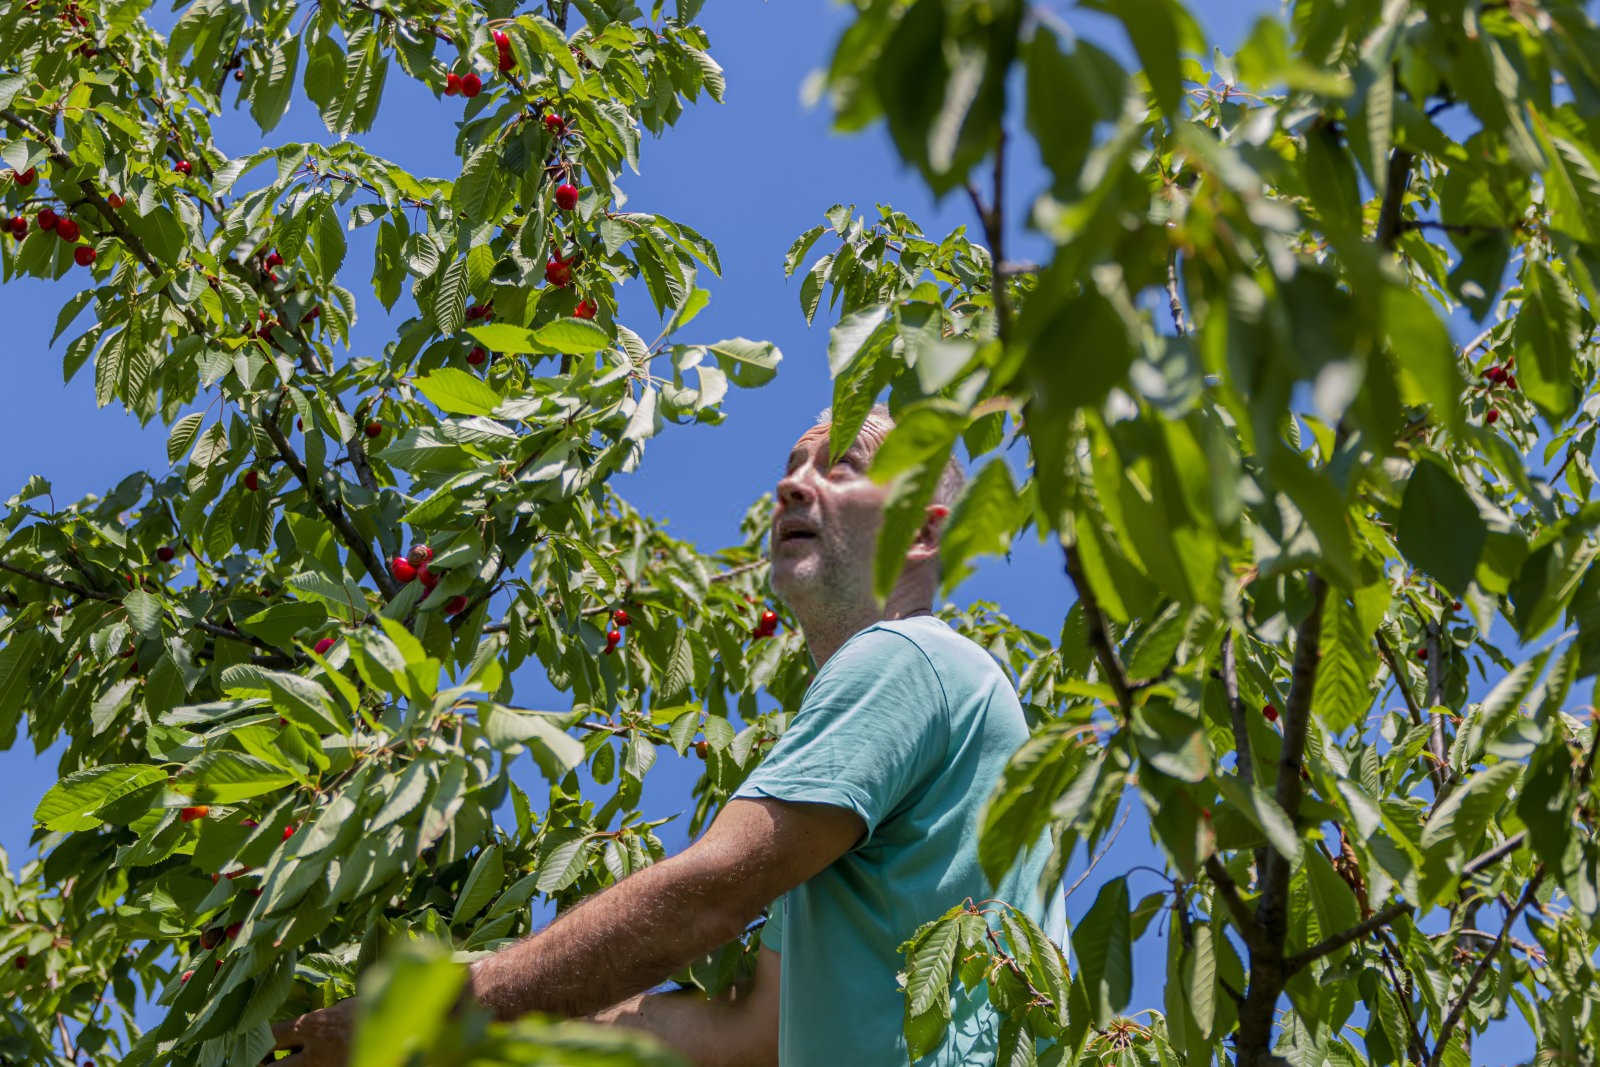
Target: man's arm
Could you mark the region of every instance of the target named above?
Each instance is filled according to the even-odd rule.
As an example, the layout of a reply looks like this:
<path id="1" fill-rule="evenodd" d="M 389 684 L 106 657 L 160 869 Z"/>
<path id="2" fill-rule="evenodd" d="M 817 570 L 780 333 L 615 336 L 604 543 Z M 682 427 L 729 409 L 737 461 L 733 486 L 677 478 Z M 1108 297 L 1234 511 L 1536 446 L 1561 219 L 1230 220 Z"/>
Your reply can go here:
<path id="1" fill-rule="evenodd" d="M 738 936 L 768 902 L 826 868 L 856 843 L 866 830 L 861 818 L 851 811 L 825 804 L 801 804 L 758 798 L 731 799 L 704 836 L 682 853 L 647 868 L 581 903 L 543 930 L 472 965 L 470 993 L 500 1019 L 510 1019 L 534 1011 L 577 1017 L 600 1011 L 655 986 L 694 959 Z"/>
<path id="2" fill-rule="evenodd" d="M 659 994 L 641 994 L 589 1017 L 589 1021 L 628 1027 L 649 1033 L 700 1067 L 775 1067 L 778 1061 L 778 1028 L 781 973 L 779 954 L 771 949 L 760 950 L 753 984 L 709 1000 L 696 989 Z"/>

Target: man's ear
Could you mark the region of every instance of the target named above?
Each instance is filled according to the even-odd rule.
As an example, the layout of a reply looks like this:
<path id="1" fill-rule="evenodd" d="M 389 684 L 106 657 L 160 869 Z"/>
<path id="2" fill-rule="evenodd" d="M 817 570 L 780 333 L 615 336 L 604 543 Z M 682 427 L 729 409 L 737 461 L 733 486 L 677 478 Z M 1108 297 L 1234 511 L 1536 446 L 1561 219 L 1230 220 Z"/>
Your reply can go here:
<path id="1" fill-rule="evenodd" d="M 907 554 L 910 560 L 916 561 L 937 556 L 940 546 L 940 538 L 943 522 L 950 512 L 950 508 L 942 504 L 929 504 L 927 508 L 924 522 L 919 529 Z"/>

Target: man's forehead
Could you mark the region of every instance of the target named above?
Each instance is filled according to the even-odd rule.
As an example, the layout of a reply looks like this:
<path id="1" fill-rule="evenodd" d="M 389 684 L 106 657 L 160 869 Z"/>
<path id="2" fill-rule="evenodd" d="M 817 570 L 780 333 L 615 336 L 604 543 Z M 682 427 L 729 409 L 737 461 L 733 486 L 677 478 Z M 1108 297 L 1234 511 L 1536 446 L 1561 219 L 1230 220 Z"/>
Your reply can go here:
<path id="1" fill-rule="evenodd" d="M 791 451 L 791 455 L 815 450 L 819 443 L 826 443 L 831 432 L 831 423 L 822 423 L 808 430 L 799 437 Z M 880 444 L 884 435 L 882 430 L 875 421 L 869 419 L 862 427 L 849 448 L 871 452 Z"/>

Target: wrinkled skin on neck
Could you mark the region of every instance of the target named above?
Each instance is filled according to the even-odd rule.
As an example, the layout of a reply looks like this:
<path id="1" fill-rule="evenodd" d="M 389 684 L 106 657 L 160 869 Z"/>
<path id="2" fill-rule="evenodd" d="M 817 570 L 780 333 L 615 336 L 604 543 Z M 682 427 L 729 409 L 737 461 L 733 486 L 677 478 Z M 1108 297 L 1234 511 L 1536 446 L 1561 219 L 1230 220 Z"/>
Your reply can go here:
<path id="1" fill-rule="evenodd" d="M 885 435 L 883 427 L 869 419 L 848 451 L 834 465 L 829 463 L 829 425 L 821 424 L 803 433 L 793 447 L 778 485 L 771 543 L 772 587 L 799 620 L 814 662 L 820 667 L 849 637 L 875 622 L 929 612 L 938 577 L 939 524 L 949 510 L 941 504 L 928 505 L 928 516 L 906 555 L 906 564 L 894 589 L 880 606 L 872 592 L 873 561 L 889 487 L 875 483 L 866 472 Z M 796 538 L 787 536 L 792 526 L 812 534 Z"/>

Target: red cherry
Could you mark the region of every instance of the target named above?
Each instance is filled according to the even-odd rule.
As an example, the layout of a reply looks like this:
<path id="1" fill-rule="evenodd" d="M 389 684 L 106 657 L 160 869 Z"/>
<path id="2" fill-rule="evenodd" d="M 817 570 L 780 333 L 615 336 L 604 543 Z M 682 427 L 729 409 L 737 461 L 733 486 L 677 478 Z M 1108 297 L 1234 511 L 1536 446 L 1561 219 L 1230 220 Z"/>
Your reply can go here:
<path id="1" fill-rule="evenodd" d="M 314 320 L 320 317 L 320 303 L 311 307 L 302 317 L 301 322 L 304 323 Z"/>
<path id="2" fill-rule="evenodd" d="M 392 576 L 401 583 L 407 583 L 413 580 L 417 575 L 417 568 L 410 563 L 405 557 L 395 557 L 391 562 L 390 568 Z"/>
<path id="3" fill-rule="evenodd" d="M 474 72 L 466 74 L 461 80 L 461 94 L 468 99 L 473 98 L 482 91 L 482 82 L 479 76 Z"/>
<path id="4" fill-rule="evenodd" d="M 176 553 L 172 547 L 163 544 L 156 549 L 156 556 L 158 560 L 164 563 L 172 561 L 175 557 Z"/>
<path id="5" fill-rule="evenodd" d="M 80 227 L 72 218 L 61 218 L 57 223 L 55 228 L 58 236 L 65 242 L 71 243 L 76 241 L 80 234 Z"/>
<path id="6" fill-rule="evenodd" d="M 1486 412 L 1485 419 L 1486 423 L 1491 425 L 1497 421 L 1499 417 L 1499 413 L 1497 409 L 1491 408 Z"/>
<path id="7" fill-rule="evenodd" d="M 704 759 L 708 758 L 709 746 L 705 740 L 699 740 L 694 743 L 693 747 L 696 754 L 699 758 Z"/>
<path id="8" fill-rule="evenodd" d="M 25 217 L 18 215 L 11 218 L 6 227 L 20 240 L 26 236 L 28 229 L 28 223 Z"/>
<path id="9" fill-rule="evenodd" d="M 264 260 L 264 266 L 270 268 L 282 265 L 285 261 L 279 252 L 273 249 Z"/>
<path id="10" fill-rule="evenodd" d="M 543 121 L 547 131 L 554 135 L 559 136 L 565 132 L 566 121 L 560 116 L 552 113 L 544 116 Z"/>
<path id="11" fill-rule="evenodd" d="M 579 190 L 569 183 L 563 183 L 556 188 L 554 196 L 558 208 L 564 211 L 572 211 L 577 205 L 579 198 Z"/>
<path id="12" fill-rule="evenodd" d="M 548 261 L 544 272 L 546 280 L 550 285 L 557 287 L 565 287 L 573 283 L 570 262 L 557 258 Z"/>
<path id="13" fill-rule="evenodd" d="M 1514 374 L 1508 374 L 1506 382 L 1507 387 L 1513 391 L 1517 391 L 1517 381 Z"/>
<path id="14" fill-rule="evenodd" d="M 248 828 L 255 828 L 259 826 L 259 822 L 257 820 L 250 818 L 246 818 L 241 821 L 241 826 Z"/>
<path id="15" fill-rule="evenodd" d="M 371 420 L 365 425 L 364 430 L 365 435 L 370 439 L 380 436 L 383 430 L 383 426 L 381 422 L 377 420 Z"/>
<path id="16" fill-rule="evenodd" d="M 1263 716 L 1270 722 L 1276 722 L 1279 716 L 1278 710 L 1274 705 L 1269 703 L 1263 707 Z"/>
<path id="17" fill-rule="evenodd" d="M 450 615 L 458 614 L 466 609 L 469 598 L 464 594 L 458 594 L 448 599 L 445 604 L 443 609 L 445 614 Z"/>
<path id="18" fill-rule="evenodd" d="M 113 192 L 108 195 L 107 200 L 108 205 L 114 210 L 122 207 L 124 203 L 124 199 L 120 194 Z"/>
<path id="19" fill-rule="evenodd" d="M 1428 649 L 1425 647 L 1421 647 L 1416 650 L 1415 657 L 1419 660 L 1428 660 Z"/>
<path id="20" fill-rule="evenodd" d="M 760 618 L 760 626 L 770 633 L 776 626 L 778 621 L 778 617 L 775 612 L 768 610 L 763 612 Z"/>
<path id="21" fill-rule="evenodd" d="M 14 180 L 17 185 L 25 187 L 32 185 L 36 178 L 36 168 L 31 167 L 20 173 L 13 169 L 12 174 Z"/>
<path id="22" fill-rule="evenodd" d="M 408 560 L 414 565 L 419 567 L 431 562 L 434 557 L 434 552 L 428 544 L 417 544 L 409 551 Z"/>
<path id="23" fill-rule="evenodd" d="M 176 162 L 175 167 L 176 172 L 187 176 L 192 173 L 192 165 L 187 159 L 181 159 Z"/>
<path id="24" fill-rule="evenodd" d="M 253 469 L 246 472 L 243 477 L 243 483 L 246 489 L 253 492 L 258 490 L 259 486 L 259 473 Z"/>
<path id="25" fill-rule="evenodd" d="M 593 301 L 589 299 L 584 299 L 579 302 L 574 310 L 573 314 L 576 318 L 589 320 L 594 318 L 597 312 L 597 304 Z"/>
<path id="26" fill-rule="evenodd" d="M 193 977 L 195 973 L 193 970 L 185 970 L 180 977 L 180 983 L 185 983 Z"/>
<path id="27" fill-rule="evenodd" d="M 224 939 L 231 940 L 235 939 L 242 928 L 242 923 L 236 922 L 227 927 L 224 932 Z"/>
<path id="28" fill-rule="evenodd" d="M 1483 372 L 1484 377 L 1493 383 L 1498 383 L 1504 381 L 1506 377 L 1506 371 L 1501 367 L 1496 365 L 1492 365 Z"/>
<path id="29" fill-rule="evenodd" d="M 206 817 L 209 813 L 209 805 L 196 805 L 185 807 L 180 811 L 180 820 L 187 823 Z"/>
<path id="30" fill-rule="evenodd" d="M 210 877 L 213 884 L 218 884 L 220 876 L 216 873 L 212 873 Z"/>
<path id="31" fill-rule="evenodd" d="M 26 969 L 28 961 L 28 956 L 20 954 L 14 959 L 14 964 L 17 970 L 22 970 Z"/>
<path id="32" fill-rule="evenodd" d="M 303 431 L 303 419 L 297 415 L 296 424 L 297 430 Z"/>
<path id="33" fill-rule="evenodd" d="M 515 69 L 515 61 L 508 44 L 501 47 L 498 54 L 497 68 L 500 73 L 508 73 Z"/>
<path id="34" fill-rule="evenodd" d="M 481 364 L 485 361 L 487 354 L 483 348 L 475 346 L 469 352 L 467 356 L 467 362 L 472 365 L 476 366 Z"/>
<path id="35" fill-rule="evenodd" d="M 417 569 L 417 575 L 426 590 L 432 590 L 439 582 L 439 576 L 432 572 L 426 564 Z"/>
<path id="36" fill-rule="evenodd" d="M 614 611 L 612 617 L 617 627 L 625 627 L 630 624 L 631 619 L 626 610 L 622 609 L 618 609 Z"/>
<path id="37" fill-rule="evenodd" d="M 79 245 L 74 250 L 74 260 L 77 265 L 86 267 L 92 265 L 97 257 L 96 249 L 89 245 Z"/>
<path id="38" fill-rule="evenodd" d="M 335 638 L 331 637 L 324 637 L 316 642 L 314 649 L 318 655 L 324 655 L 333 647 L 336 642 Z"/>
<path id="39" fill-rule="evenodd" d="M 620 630 L 613 628 L 606 635 L 608 645 L 614 646 L 620 642 L 622 635 Z"/>
<path id="40" fill-rule="evenodd" d="M 242 68 L 233 70 L 233 79 L 237 82 L 242 82 L 244 79 L 244 71 Z"/>
<path id="41" fill-rule="evenodd" d="M 49 230 L 55 227 L 59 219 L 57 213 L 49 207 L 44 207 L 37 214 L 36 219 L 38 227 L 42 230 Z"/>
<path id="42" fill-rule="evenodd" d="M 296 824 L 291 823 L 283 829 L 281 840 L 286 841 L 296 832 L 297 828 Z"/>
<path id="43" fill-rule="evenodd" d="M 504 49 L 509 46 L 509 38 L 507 34 L 499 29 L 492 32 L 492 38 L 497 48 Z"/>
<path id="44" fill-rule="evenodd" d="M 1458 611 L 1462 609 L 1462 602 L 1458 600 L 1452 601 L 1452 610 Z"/>
<path id="45" fill-rule="evenodd" d="M 452 72 L 447 74 L 444 92 L 445 95 L 452 96 L 458 95 L 461 91 L 462 85 L 462 80 L 459 75 Z"/>

